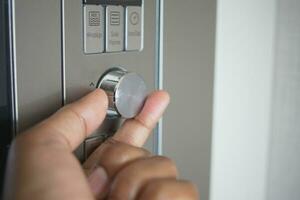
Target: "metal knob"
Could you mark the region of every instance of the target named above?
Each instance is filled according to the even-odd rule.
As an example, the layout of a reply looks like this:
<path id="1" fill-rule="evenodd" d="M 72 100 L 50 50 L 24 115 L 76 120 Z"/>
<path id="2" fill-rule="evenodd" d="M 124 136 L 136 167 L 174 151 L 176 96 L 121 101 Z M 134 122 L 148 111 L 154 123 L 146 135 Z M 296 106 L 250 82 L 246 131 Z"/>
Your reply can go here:
<path id="1" fill-rule="evenodd" d="M 147 90 L 146 85 L 142 77 L 137 74 L 133 72 L 129 72 L 122 68 L 116 67 L 118 68 L 112 68 L 105 72 L 101 77 L 98 83 L 97 87 L 103 89 L 107 94 L 109 98 L 109 102 L 108 115 L 110 117 L 120 117 L 128 119 L 133 118 L 139 113 L 143 106 L 147 95 Z"/>

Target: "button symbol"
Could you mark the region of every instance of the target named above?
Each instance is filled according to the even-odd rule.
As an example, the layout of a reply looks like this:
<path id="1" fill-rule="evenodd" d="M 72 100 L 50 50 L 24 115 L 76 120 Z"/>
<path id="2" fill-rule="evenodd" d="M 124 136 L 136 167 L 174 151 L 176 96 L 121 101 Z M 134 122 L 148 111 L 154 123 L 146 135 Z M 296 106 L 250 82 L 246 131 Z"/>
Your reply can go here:
<path id="1" fill-rule="evenodd" d="M 115 26 L 119 26 L 120 24 L 120 12 L 118 11 L 111 11 L 110 14 L 110 25 Z"/>
<path id="2" fill-rule="evenodd" d="M 89 26 L 100 26 L 100 12 L 98 11 L 89 11 Z"/>
<path id="3" fill-rule="evenodd" d="M 95 87 L 95 85 L 92 81 L 89 85 L 91 87 Z"/>
<path id="4" fill-rule="evenodd" d="M 135 12 L 132 12 L 130 15 L 130 23 L 133 25 L 137 25 L 138 24 L 140 20 L 140 16 L 139 13 Z"/>

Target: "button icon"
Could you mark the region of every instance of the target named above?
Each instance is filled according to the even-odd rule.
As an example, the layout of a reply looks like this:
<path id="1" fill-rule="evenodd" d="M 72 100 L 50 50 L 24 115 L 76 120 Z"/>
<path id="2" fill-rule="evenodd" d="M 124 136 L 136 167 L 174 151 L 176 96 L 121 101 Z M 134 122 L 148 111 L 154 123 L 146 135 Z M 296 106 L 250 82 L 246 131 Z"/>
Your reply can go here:
<path id="1" fill-rule="evenodd" d="M 89 11 L 89 26 L 99 26 L 100 24 L 100 12 L 98 11 Z"/>
<path id="2" fill-rule="evenodd" d="M 126 51 L 140 51 L 143 47 L 143 21 L 142 8 L 138 6 L 128 6 L 126 9 L 126 17 L 125 36 L 125 47 Z"/>
<path id="3" fill-rule="evenodd" d="M 119 26 L 120 24 L 120 12 L 116 11 L 111 11 L 110 14 L 110 25 L 115 26 Z"/>
<path id="4" fill-rule="evenodd" d="M 132 12 L 130 16 L 130 23 L 133 25 L 137 25 L 138 24 L 140 20 L 140 16 L 138 12 Z"/>
<path id="5" fill-rule="evenodd" d="M 106 52 L 119 52 L 124 50 L 124 8 L 123 6 L 119 6 L 109 5 L 110 6 L 106 6 Z"/>
<path id="6" fill-rule="evenodd" d="M 89 54 L 102 53 L 104 50 L 104 29 L 105 31 L 104 22 L 104 8 L 103 6 L 93 5 L 84 5 L 84 52 L 85 54 Z"/>

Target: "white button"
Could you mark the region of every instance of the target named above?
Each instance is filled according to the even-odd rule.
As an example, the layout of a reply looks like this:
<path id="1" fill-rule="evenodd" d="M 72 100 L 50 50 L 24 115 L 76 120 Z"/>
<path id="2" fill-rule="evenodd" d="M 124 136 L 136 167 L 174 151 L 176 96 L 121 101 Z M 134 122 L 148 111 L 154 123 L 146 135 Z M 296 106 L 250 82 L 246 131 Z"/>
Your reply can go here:
<path id="1" fill-rule="evenodd" d="M 124 8 L 121 6 L 107 6 L 106 9 L 106 52 L 116 52 L 123 51 L 124 49 Z"/>
<path id="2" fill-rule="evenodd" d="M 85 5 L 84 8 L 84 52 L 87 54 L 102 53 L 104 50 L 104 9 L 102 6 L 98 5 Z"/>
<path id="3" fill-rule="evenodd" d="M 143 30 L 143 25 L 142 8 L 139 6 L 128 6 L 126 9 L 126 32 L 125 47 L 127 51 L 141 50 L 143 47 L 143 33 L 142 28 Z"/>

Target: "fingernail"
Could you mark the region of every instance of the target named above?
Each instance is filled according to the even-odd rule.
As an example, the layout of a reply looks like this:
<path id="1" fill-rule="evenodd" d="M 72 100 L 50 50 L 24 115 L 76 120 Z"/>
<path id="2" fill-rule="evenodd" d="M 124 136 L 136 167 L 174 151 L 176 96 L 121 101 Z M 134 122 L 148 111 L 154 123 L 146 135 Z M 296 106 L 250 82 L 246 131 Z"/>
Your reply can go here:
<path id="1" fill-rule="evenodd" d="M 89 175 L 88 180 L 89 183 L 92 191 L 95 196 L 99 196 L 106 188 L 106 186 L 108 182 L 108 176 L 105 170 L 101 167 L 98 167 Z"/>

